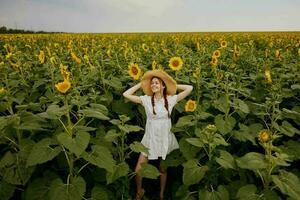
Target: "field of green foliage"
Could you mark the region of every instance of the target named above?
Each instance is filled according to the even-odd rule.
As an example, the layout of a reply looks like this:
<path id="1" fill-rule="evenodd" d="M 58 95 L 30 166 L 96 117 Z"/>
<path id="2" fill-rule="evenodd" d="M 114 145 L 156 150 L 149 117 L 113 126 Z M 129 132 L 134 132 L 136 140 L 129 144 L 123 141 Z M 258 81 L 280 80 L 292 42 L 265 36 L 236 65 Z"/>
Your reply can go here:
<path id="1" fill-rule="evenodd" d="M 146 117 L 142 106 L 125 100 L 122 94 L 128 88 L 136 84 L 147 70 L 162 69 L 169 73 L 179 84 L 191 84 L 195 88 L 188 97 L 176 105 L 172 114 L 172 131 L 178 140 L 180 149 L 173 151 L 162 164 L 168 168 L 168 179 L 166 191 L 166 199 L 191 200 L 241 200 L 250 199 L 275 200 L 279 199 L 300 200 L 300 34 L 297 32 L 273 33 L 181 33 L 89 34 L 30 34 L 0 35 L 0 199 L 47 200 L 98 200 L 133 199 L 135 194 L 135 166 L 139 153 L 146 150 L 140 142 L 143 135 Z M 148 163 L 138 173 L 144 177 L 146 193 L 144 199 L 155 199 L 159 192 L 159 172 L 157 163 Z M 144 95 L 141 90 L 136 94 Z"/>

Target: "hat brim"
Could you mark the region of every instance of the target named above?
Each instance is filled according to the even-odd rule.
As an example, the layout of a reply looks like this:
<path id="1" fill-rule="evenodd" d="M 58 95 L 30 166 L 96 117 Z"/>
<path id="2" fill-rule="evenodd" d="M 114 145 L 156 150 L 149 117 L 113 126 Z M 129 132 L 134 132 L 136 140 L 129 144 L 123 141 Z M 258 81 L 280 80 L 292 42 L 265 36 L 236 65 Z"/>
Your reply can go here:
<path id="1" fill-rule="evenodd" d="M 151 96 L 153 95 L 153 93 L 151 89 L 151 81 L 152 77 L 157 77 L 164 81 L 165 84 L 167 88 L 167 95 L 175 95 L 177 90 L 176 81 L 169 75 L 165 72 L 161 70 L 150 70 L 152 71 L 147 71 L 143 76 L 141 80 L 141 86 L 143 91 L 146 95 Z"/>

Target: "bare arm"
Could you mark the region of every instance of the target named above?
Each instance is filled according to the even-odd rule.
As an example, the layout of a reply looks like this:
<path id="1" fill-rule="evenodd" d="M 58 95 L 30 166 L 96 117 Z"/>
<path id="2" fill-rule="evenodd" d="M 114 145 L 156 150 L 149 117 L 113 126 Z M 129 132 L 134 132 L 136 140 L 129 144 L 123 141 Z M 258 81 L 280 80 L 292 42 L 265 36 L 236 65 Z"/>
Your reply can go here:
<path id="1" fill-rule="evenodd" d="M 193 86 L 191 85 L 186 85 L 178 84 L 177 87 L 177 89 L 182 90 L 184 90 L 179 93 L 178 92 L 177 101 L 178 102 L 180 101 L 190 94 L 193 89 Z"/>
<path id="2" fill-rule="evenodd" d="M 141 98 L 139 96 L 133 95 L 141 86 L 141 83 L 139 83 L 134 86 L 130 88 L 123 93 L 123 96 L 133 102 L 138 103 L 142 103 Z"/>

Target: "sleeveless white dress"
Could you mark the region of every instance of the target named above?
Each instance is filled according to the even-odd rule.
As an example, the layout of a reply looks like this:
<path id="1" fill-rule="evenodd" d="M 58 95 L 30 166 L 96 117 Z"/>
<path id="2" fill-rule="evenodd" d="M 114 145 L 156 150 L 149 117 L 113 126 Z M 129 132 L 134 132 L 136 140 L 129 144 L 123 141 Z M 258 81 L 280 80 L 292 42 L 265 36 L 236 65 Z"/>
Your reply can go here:
<path id="1" fill-rule="evenodd" d="M 140 97 L 142 101 L 142 105 L 144 106 L 147 118 L 145 129 L 145 133 L 141 142 L 144 146 L 148 148 L 149 154 L 148 156 L 142 152 L 143 155 L 147 156 L 149 160 L 154 160 L 159 158 L 157 157 L 162 157 L 163 160 L 165 160 L 166 156 L 172 151 L 179 148 L 179 146 L 175 136 L 170 130 L 172 125 L 171 120 L 168 116 L 168 112 L 164 106 L 164 97 L 159 100 L 155 100 L 155 104 L 154 108 L 156 113 L 154 116 L 153 112 L 151 100 L 151 96 L 144 95 Z M 174 106 L 177 102 L 177 94 L 172 96 L 167 96 L 169 108 L 170 115 Z"/>

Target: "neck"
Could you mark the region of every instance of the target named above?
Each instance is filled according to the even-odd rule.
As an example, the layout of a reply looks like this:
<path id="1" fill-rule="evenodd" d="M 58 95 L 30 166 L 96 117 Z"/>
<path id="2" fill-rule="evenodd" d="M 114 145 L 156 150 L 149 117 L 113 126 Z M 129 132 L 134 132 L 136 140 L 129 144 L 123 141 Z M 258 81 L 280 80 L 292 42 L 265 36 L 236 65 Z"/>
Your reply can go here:
<path id="1" fill-rule="evenodd" d="M 163 96 L 159 93 L 155 93 L 154 96 L 156 99 L 161 99 L 162 97 Z"/>

